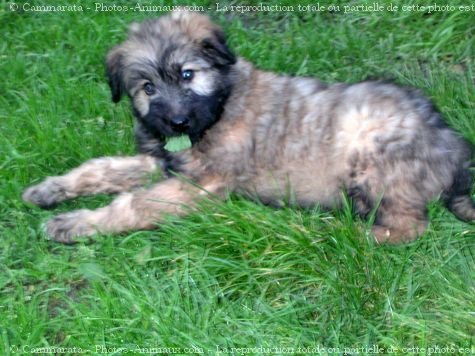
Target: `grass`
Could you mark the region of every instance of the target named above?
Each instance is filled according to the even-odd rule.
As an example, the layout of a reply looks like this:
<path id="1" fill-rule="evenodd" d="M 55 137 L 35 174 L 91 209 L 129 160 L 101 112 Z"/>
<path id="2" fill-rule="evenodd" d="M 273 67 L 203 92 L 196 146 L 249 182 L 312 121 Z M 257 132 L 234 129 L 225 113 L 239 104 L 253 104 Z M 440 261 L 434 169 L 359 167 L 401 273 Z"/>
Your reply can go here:
<path id="1" fill-rule="evenodd" d="M 75 347 L 94 354 L 121 354 L 120 347 L 137 352 L 180 354 L 264 354 L 371 353 L 370 347 L 404 353 L 425 354 L 438 351 L 475 352 L 475 227 L 458 221 L 437 202 L 430 205 L 431 226 L 420 240 L 401 247 L 376 246 L 365 232 L 369 224 L 352 215 L 350 206 L 340 211 L 274 209 L 236 197 L 224 203 L 205 202 L 200 210 L 183 219 L 170 219 L 156 230 L 119 236 L 100 236 L 94 241 L 65 246 L 45 240 L 40 225 L 54 214 L 83 207 L 94 208 L 108 203 L 110 196 L 88 197 L 65 203 L 49 212 L 24 204 L 20 198 L 23 188 L 47 176 L 62 173 L 91 158 L 106 155 L 133 154 L 132 119 L 127 101 L 112 105 L 102 63 L 107 50 L 124 37 L 126 24 L 155 14 L 126 12 L 51 12 L 9 11 L 9 2 L 0 2 L 4 9 L 0 13 L 0 173 L 0 355 L 39 352 L 67 354 L 79 353 Z M 433 99 L 448 123 L 474 144 L 475 140 L 474 11 L 416 12 L 278 12 L 256 13 L 218 12 L 209 12 L 224 28 L 232 48 L 264 69 L 300 75 L 312 75 L 329 82 L 354 82 L 370 77 L 392 78 L 399 84 L 417 86 Z"/>

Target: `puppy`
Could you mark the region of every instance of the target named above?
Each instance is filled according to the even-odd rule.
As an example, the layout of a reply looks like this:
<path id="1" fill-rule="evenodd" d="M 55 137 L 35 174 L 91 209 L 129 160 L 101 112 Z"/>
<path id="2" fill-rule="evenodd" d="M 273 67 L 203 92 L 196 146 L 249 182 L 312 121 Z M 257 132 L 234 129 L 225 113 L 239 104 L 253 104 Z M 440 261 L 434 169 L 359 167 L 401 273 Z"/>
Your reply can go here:
<path id="1" fill-rule="evenodd" d="M 168 214 L 184 214 L 201 199 L 210 195 L 224 199 L 229 192 L 236 192 L 278 206 L 285 202 L 306 207 L 316 205 L 331 207 L 341 204 L 343 190 L 352 199 L 358 212 L 364 217 L 375 210 L 375 222 L 372 231 L 377 242 L 394 243 L 415 240 L 427 226 L 426 204 L 440 196 L 455 215 L 465 221 L 475 221 L 475 206 L 470 196 L 472 178 L 470 173 L 471 153 L 469 145 L 446 125 L 431 103 L 417 91 L 382 82 L 368 81 L 352 85 L 340 84 L 328 85 L 311 78 L 284 76 L 259 70 L 244 59 L 235 57 L 228 47 L 222 31 L 204 15 L 177 11 L 170 15 L 130 26 L 128 39 L 110 51 L 107 57 L 107 73 L 114 103 L 126 94 L 130 99 L 136 119 L 136 135 L 140 154 L 133 157 L 108 157 L 91 160 L 63 176 L 50 177 L 25 191 L 23 198 L 42 207 L 48 207 L 61 201 L 83 195 L 101 193 L 122 193 L 108 206 L 95 210 L 80 210 L 56 216 L 47 223 L 46 232 L 57 241 L 72 243 L 76 237 L 153 228 Z M 193 147 L 171 154 L 165 148 L 166 137 L 188 135 Z M 140 188 L 150 173 L 163 168 L 168 178 L 148 189 Z"/>

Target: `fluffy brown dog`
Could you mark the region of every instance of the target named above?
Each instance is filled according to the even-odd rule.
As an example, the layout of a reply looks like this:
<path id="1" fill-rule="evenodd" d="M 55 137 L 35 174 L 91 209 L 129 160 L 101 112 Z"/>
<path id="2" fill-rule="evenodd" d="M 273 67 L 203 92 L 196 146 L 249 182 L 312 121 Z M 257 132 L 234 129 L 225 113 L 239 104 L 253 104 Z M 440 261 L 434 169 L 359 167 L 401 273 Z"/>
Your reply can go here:
<path id="1" fill-rule="evenodd" d="M 381 82 L 365 82 L 353 85 L 327 85 L 310 78 L 282 76 L 258 70 L 245 60 L 235 57 L 227 46 L 222 31 L 204 15 L 177 12 L 170 15 L 131 26 L 128 39 L 110 52 L 107 59 L 108 74 L 114 102 L 126 93 L 131 100 L 137 121 L 136 132 L 140 154 L 134 157 L 100 158 L 87 162 L 63 176 L 51 177 L 25 191 L 23 198 L 44 208 L 80 195 L 100 193 L 122 193 L 108 206 L 95 210 L 80 210 L 54 217 L 47 225 L 47 233 L 55 240 L 70 244 L 78 236 L 154 228 L 166 214 L 181 214 L 209 193 L 222 198 L 233 191 L 276 205 L 286 200 L 304 207 L 316 204 L 332 207 L 341 203 L 341 190 L 346 191 L 360 214 L 365 215 L 377 208 L 373 234 L 378 242 L 394 242 L 414 240 L 426 227 L 426 204 L 440 195 L 458 217 L 467 221 L 475 220 L 475 206 L 469 195 L 472 179 L 469 170 L 471 155 L 468 145 L 445 125 L 429 101 L 416 91 Z M 164 150 L 165 137 L 187 134 L 193 143 L 192 148 L 173 154 Z M 148 189 L 138 189 L 150 174 L 161 167 L 168 173 L 168 178 Z"/>

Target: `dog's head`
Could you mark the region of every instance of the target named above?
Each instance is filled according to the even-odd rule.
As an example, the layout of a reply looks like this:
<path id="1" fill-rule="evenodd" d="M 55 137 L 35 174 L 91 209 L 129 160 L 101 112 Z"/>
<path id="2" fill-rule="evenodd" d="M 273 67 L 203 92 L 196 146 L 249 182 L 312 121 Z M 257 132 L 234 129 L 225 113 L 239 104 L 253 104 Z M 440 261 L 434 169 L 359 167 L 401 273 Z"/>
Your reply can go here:
<path id="1" fill-rule="evenodd" d="M 110 51 L 106 59 L 107 73 L 114 103 L 118 102 L 123 94 L 127 94 L 131 99 L 136 117 L 141 125 L 155 137 L 166 137 L 187 134 L 194 141 L 198 140 L 206 129 L 210 127 L 220 116 L 225 102 L 231 91 L 232 83 L 230 72 L 237 59 L 227 47 L 223 32 L 204 15 L 188 12 L 175 12 L 170 15 L 140 23 L 135 23 L 130 26 L 128 39 Z"/>

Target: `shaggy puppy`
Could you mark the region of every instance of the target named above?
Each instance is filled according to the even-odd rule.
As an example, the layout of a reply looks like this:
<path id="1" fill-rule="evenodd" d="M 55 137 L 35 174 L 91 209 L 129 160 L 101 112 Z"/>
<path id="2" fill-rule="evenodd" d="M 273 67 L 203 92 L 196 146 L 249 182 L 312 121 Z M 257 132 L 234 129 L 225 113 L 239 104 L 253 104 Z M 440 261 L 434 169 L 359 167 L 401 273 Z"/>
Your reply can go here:
<path id="1" fill-rule="evenodd" d="M 427 223 L 426 206 L 430 200 L 442 197 L 451 211 L 464 221 L 475 220 L 475 208 L 470 196 L 472 178 L 469 171 L 471 153 L 467 144 L 445 124 L 430 102 L 418 92 L 386 83 L 370 81 L 352 85 L 341 84 L 327 85 L 311 78 L 283 76 L 259 70 L 242 58 L 236 58 L 227 46 L 223 32 L 204 15 L 176 11 L 171 15 L 131 25 L 128 39 L 110 52 L 107 58 L 107 71 L 113 99 L 116 103 L 126 93 L 130 99 L 136 119 L 136 133 L 140 155 L 133 157 L 107 157 L 89 161 L 63 176 L 51 177 L 25 191 L 23 198 L 44 208 L 80 195 L 100 193 L 122 193 L 108 206 L 95 210 L 80 210 L 54 217 L 47 225 L 47 233 L 55 240 L 70 244 L 78 236 L 154 228 L 166 214 L 185 214 L 187 208 L 208 195 L 225 198 L 232 191 L 278 206 L 284 201 L 306 207 L 316 204 L 331 207 L 340 205 L 342 189 L 351 197 L 358 212 L 364 216 L 376 208 L 376 220 L 372 231 L 377 241 L 394 243 L 413 240 L 424 231 Z M 166 137 L 186 134 L 191 138 L 192 148 L 171 154 L 164 148 Z M 148 189 L 138 189 L 150 173 L 161 168 L 167 172 L 168 178 Z"/>

